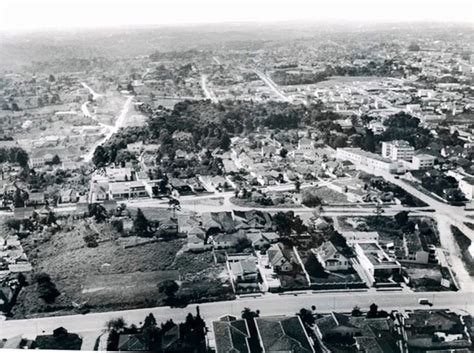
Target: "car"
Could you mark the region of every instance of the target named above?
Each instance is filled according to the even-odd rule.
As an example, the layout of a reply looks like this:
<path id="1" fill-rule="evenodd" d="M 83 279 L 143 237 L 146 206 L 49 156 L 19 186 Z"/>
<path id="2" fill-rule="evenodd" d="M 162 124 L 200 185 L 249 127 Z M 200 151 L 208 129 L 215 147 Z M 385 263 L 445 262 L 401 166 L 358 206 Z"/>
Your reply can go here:
<path id="1" fill-rule="evenodd" d="M 419 304 L 422 305 L 427 305 L 431 307 L 432 306 L 434 305 L 426 298 L 420 298 L 418 301 Z"/>
<path id="2" fill-rule="evenodd" d="M 400 176 L 397 175 L 393 178 L 397 179 L 400 179 Z"/>

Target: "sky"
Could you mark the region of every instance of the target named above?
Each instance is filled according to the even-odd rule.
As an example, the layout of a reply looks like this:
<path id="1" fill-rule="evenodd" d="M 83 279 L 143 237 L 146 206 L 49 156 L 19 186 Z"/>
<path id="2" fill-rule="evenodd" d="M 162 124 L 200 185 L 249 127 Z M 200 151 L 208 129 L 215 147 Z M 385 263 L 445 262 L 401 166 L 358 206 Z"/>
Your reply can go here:
<path id="1" fill-rule="evenodd" d="M 210 0 L 206 1 L 178 0 L 24 0 L 0 0 L 0 31 L 27 31 L 45 29 L 95 28 L 142 25 L 173 25 L 236 22 L 269 22 L 303 20 L 310 21 L 356 21 L 373 23 L 419 21 L 464 22 L 474 24 L 474 0 L 316 0 Z"/>

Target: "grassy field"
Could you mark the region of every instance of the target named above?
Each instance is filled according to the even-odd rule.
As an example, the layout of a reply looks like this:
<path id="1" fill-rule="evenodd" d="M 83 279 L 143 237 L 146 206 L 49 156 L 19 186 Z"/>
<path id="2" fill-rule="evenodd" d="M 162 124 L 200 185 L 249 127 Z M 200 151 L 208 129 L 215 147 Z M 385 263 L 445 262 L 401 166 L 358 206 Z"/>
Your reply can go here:
<path id="1" fill-rule="evenodd" d="M 191 254 L 179 252 L 186 241 L 179 239 L 168 241 L 156 241 L 141 245 L 125 248 L 126 244 L 134 243 L 134 239 L 119 237 L 109 225 L 91 223 L 87 220 L 65 222 L 62 231 L 53 235 L 46 233 L 31 235 L 22 242 L 33 266 L 35 273 L 44 272 L 49 274 L 61 294 L 53 304 L 48 305 L 38 297 L 36 285 L 33 280 L 34 274 L 28 278 L 29 284 L 21 291 L 16 305 L 13 310 L 14 317 L 19 318 L 74 313 L 73 303 L 86 303 L 91 306 L 91 311 L 99 311 L 158 306 L 164 304 L 165 294 L 159 292 L 159 284 L 166 280 L 176 280 L 181 286 L 180 290 L 189 291 L 198 286 L 203 298 L 206 293 L 226 291 L 229 284 L 224 265 L 214 263 L 212 253 Z M 99 247 L 88 249 L 82 237 L 87 234 L 96 234 Z"/>
<path id="2" fill-rule="evenodd" d="M 19 296 L 18 303 L 14 309 L 15 316 L 20 317 L 28 316 L 33 313 L 48 310 L 67 310 L 71 305 L 73 301 L 77 302 L 88 301 L 93 305 L 95 310 L 101 310 L 110 305 L 116 305 L 121 308 L 132 307 L 143 304 L 144 298 L 140 294 L 141 289 L 147 289 L 146 276 L 152 276 L 155 285 L 169 277 L 158 271 L 167 271 L 174 260 L 176 254 L 184 244 L 184 240 L 177 240 L 166 242 L 157 242 L 125 249 L 123 245 L 130 239 L 119 238 L 109 226 L 100 224 L 93 227 L 89 226 L 87 221 L 76 221 L 65 225 L 66 229 L 53 235 L 42 234 L 38 235 L 32 235 L 23 241 L 24 248 L 28 255 L 36 273 L 45 272 L 49 274 L 56 285 L 61 294 L 56 300 L 55 304 L 49 307 L 38 298 L 35 292 L 37 286 L 33 283 L 22 290 Z M 94 292 L 84 293 L 84 289 L 91 289 L 94 278 L 110 278 L 106 281 L 117 282 L 116 277 L 109 275 L 126 275 L 131 284 L 143 283 L 127 290 L 129 292 L 117 295 L 114 291 L 109 291 L 109 296 L 96 294 L 92 296 Z M 83 239 L 84 235 L 97 232 L 91 228 L 97 228 L 99 246 L 95 248 L 87 248 Z M 162 298 L 150 295 L 151 305 L 158 304 Z M 136 301 L 129 300 L 137 295 Z M 138 273 L 148 274 L 144 277 Z M 122 297 L 123 301 L 118 300 Z"/>
<path id="3" fill-rule="evenodd" d="M 336 191 L 325 186 L 320 187 L 305 188 L 302 192 L 303 194 L 303 201 L 306 193 L 316 196 L 321 199 L 323 204 L 330 204 L 347 203 L 348 201 L 347 196 L 344 194 Z"/>

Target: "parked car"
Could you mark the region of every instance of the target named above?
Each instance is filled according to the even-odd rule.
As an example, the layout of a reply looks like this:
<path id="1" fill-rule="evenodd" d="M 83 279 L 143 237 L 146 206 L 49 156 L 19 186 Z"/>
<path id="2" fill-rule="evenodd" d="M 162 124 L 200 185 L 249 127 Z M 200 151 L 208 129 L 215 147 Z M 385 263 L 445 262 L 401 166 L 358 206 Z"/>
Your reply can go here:
<path id="1" fill-rule="evenodd" d="M 419 304 L 422 305 L 427 305 L 431 307 L 432 305 L 433 307 L 433 303 L 432 303 L 426 298 L 420 298 L 418 301 Z"/>

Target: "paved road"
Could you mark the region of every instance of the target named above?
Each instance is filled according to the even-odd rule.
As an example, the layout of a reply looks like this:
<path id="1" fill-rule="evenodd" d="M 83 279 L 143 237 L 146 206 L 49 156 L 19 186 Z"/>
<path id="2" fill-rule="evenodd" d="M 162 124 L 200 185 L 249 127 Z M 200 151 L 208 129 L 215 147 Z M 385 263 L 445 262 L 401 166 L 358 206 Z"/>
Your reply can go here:
<path id="1" fill-rule="evenodd" d="M 258 298 L 243 298 L 233 301 L 218 302 L 202 304 L 200 306 L 202 317 L 209 322 L 227 314 L 239 315 L 245 307 L 261 310 L 262 315 L 293 314 L 303 307 L 309 307 L 315 304 L 319 312 L 340 311 L 349 311 L 356 305 L 366 310 L 371 303 L 376 303 L 382 310 L 411 309 L 422 308 L 418 303 L 418 298 L 427 298 L 434 303 L 434 308 L 445 308 L 465 310 L 474 314 L 474 303 L 470 299 L 474 293 L 465 293 L 462 297 L 458 293 L 448 292 L 426 293 L 386 292 L 378 292 L 374 290 L 364 292 L 354 292 L 318 293 L 306 292 L 297 296 L 269 294 Z M 122 317 L 129 323 L 139 324 L 148 313 L 152 312 L 159 322 L 171 318 L 176 322 L 184 319 L 188 312 L 195 312 L 195 305 L 182 309 L 161 307 L 82 315 L 62 316 L 24 320 L 12 320 L 0 322 L 0 338 L 7 338 L 22 334 L 30 337 L 44 332 L 49 333 L 61 325 L 73 333 L 88 334 L 95 331 L 98 335 L 104 327 L 106 322 L 112 318 Z"/>
<path id="2" fill-rule="evenodd" d="M 207 76 L 205 75 L 201 75 L 201 86 L 205 94 L 206 98 L 206 99 L 210 99 L 213 103 L 218 103 L 218 100 L 216 96 L 207 86 Z"/>
<path id="3" fill-rule="evenodd" d="M 254 72 L 263 80 L 265 84 L 271 88 L 274 93 L 284 101 L 289 102 L 293 101 L 290 98 L 283 94 L 283 93 L 278 87 L 273 80 L 272 80 L 262 72 L 259 70 L 255 69 Z"/>
<path id="4" fill-rule="evenodd" d="M 457 246 L 452 233 L 450 226 L 454 225 L 460 228 L 474 243 L 474 232 L 465 225 L 464 222 L 473 220 L 466 217 L 468 213 L 464 208 L 450 205 L 435 199 L 425 194 L 401 179 L 389 173 L 360 165 L 356 165 L 357 168 L 372 174 L 381 176 L 390 182 L 399 186 L 409 193 L 423 201 L 436 211 L 432 215 L 437 221 L 438 228 L 441 244 L 444 249 L 448 250 L 449 254 L 447 258 L 452 267 L 452 269 L 456 276 L 458 283 L 462 289 L 469 292 L 474 290 L 474 277 L 470 276 L 461 260 L 460 250 Z"/>

